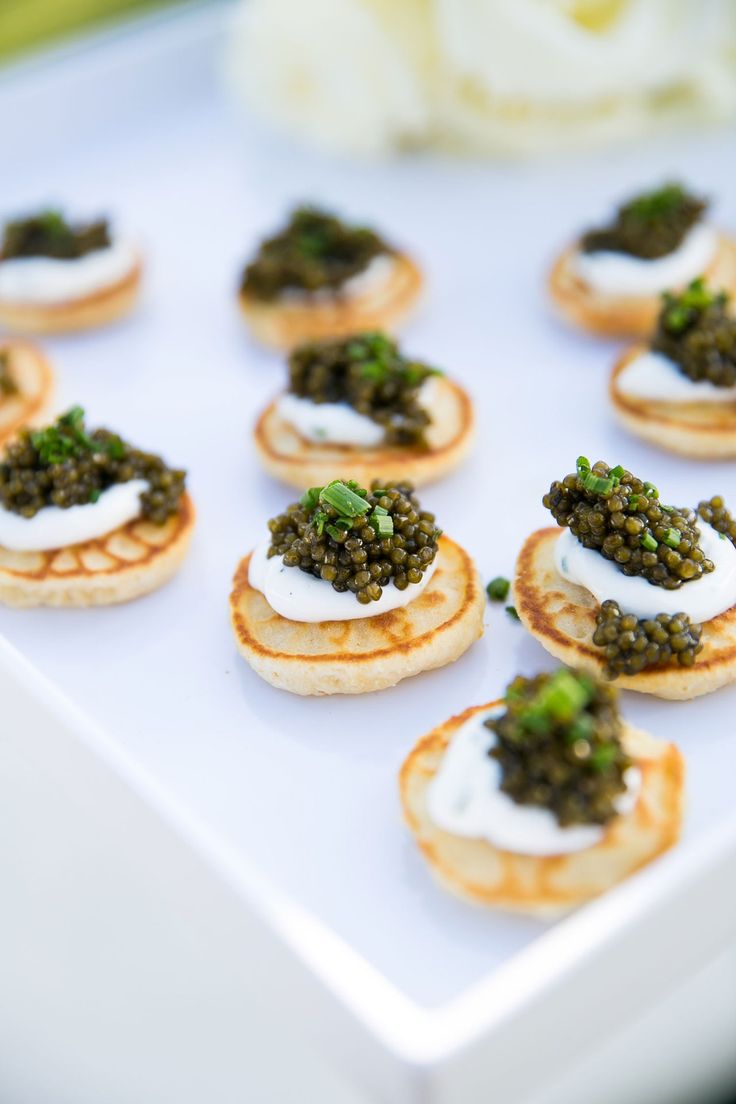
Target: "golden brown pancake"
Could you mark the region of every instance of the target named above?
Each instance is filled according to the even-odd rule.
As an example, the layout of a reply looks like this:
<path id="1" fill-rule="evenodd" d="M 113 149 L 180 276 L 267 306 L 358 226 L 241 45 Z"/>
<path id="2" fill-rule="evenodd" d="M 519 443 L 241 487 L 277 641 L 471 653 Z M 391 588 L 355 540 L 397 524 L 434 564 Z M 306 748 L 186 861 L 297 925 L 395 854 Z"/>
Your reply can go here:
<path id="1" fill-rule="evenodd" d="M 354 694 L 387 688 L 410 676 L 451 663 L 462 655 L 483 632 L 484 594 L 477 571 L 466 552 L 444 535 L 440 540 L 436 571 L 423 592 L 405 607 L 358 620 L 309 623 L 287 620 L 275 612 L 261 593 L 248 582 L 249 554 L 238 565 L 230 598 L 231 618 L 238 649 L 256 673 L 273 685 L 300 695 Z"/>
<path id="2" fill-rule="evenodd" d="M 341 296 L 337 294 L 328 299 L 286 298 L 265 302 L 247 294 L 239 293 L 239 304 L 254 336 L 265 345 L 286 350 L 306 341 L 347 336 L 357 332 L 378 329 L 392 332 L 416 303 L 423 285 L 422 273 L 412 260 L 404 254 L 393 254 L 395 263 L 390 274 L 383 285 L 356 295 Z"/>
<path id="3" fill-rule="evenodd" d="M 77 331 L 103 326 L 118 320 L 129 313 L 136 304 L 139 294 L 142 276 L 142 265 L 140 259 L 133 270 L 121 280 L 87 295 L 59 303 L 44 304 L 0 301 L 0 326 L 19 333 L 53 334 Z"/>
<path id="4" fill-rule="evenodd" d="M 579 246 L 575 243 L 563 252 L 554 264 L 548 279 L 548 289 L 553 303 L 560 315 L 575 326 L 600 336 L 623 337 L 648 337 L 654 330 L 661 307 L 661 295 L 641 296 L 611 296 L 595 291 L 577 275 L 571 262 Z M 714 258 L 703 274 L 709 284 L 732 293 L 736 292 L 736 243 L 721 233 Z"/>
<path id="5" fill-rule="evenodd" d="M 279 416 L 275 402 L 271 403 L 258 419 L 254 432 L 256 450 L 265 469 L 270 475 L 300 489 L 327 484 L 333 477 L 351 478 L 368 487 L 373 479 L 390 481 L 400 478 L 418 486 L 439 479 L 459 465 L 472 447 L 475 429 L 472 404 L 468 395 L 459 385 L 444 377 L 435 377 L 432 384 L 437 388 L 432 423 L 426 431 L 428 449 L 393 446 L 366 448 L 317 444 L 302 437 L 295 428 Z"/>
<path id="6" fill-rule="evenodd" d="M 160 526 L 142 519 L 136 519 L 100 538 L 52 551 L 38 552 L 16 552 L 0 547 L 0 602 L 15 607 L 49 606 L 66 607 L 82 607 L 122 603 L 146 594 L 167 582 L 180 566 L 188 548 L 195 520 L 194 505 L 186 493 L 182 498 L 179 511 Z"/>
<path id="7" fill-rule="evenodd" d="M 623 728 L 623 745 L 642 772 L 642 787 L 636 806 L 629 814 L 618 816 L 608 824 L 603 840 L 589 849 L 556 856 L 530 856 L 500 850 L 485 840 L 452 835 L 436 826 L 427 813 L 426 791 L 455 732 L 473 715 L 486 712 L 497 703 L 469 708 L 420 739 L 404 763 L 400 773 L 400 793 L 405 819 L 437 880 L 448 890 L 475 903 L 542 916 L 555 916 L 596 897 L 657 857 L 678 842 L 682 818 L 685 763 L 676 747 L 629 726 Z"/>
<path id="8" fill-rule="evenodd" d="M 609 395 L 618 421 L 635 435 L 660 448 L 682 455 L 700 459 L 727 459 L 736 457 L 736 402 L 716 403 L 697 401 L 690 403 L 658 401 L 629 396 L 619 389 L 618 381 L 629 362 L 648 350 L 646 346 L 638 345 L 625 352 L 616 363 L 609 384 Z"/>
<path id="9" fill-rule="evenodd" d="M 9 360 L 9 372 L 18 389 L 13 395 L 0 395 L 0 445 L 4 445 L 16 435 L 22 427 L 45 424 L 50 414 L 54 386 L 52 369 L 47 359 L 36 346 L 21 340 L 7 340 L 0 343 L 0 353 L 7 353 Z"/>
<path id="10" fill-rule="evenodd" d="M 555 527 L 536 531 L 526 541 L 517 560 L 513 596 L 517 612 L 523 624 L 540 642 L 548 652 L 569 666 L 585 670 L 601 678 L 605 666 L 602 649 L 592 643 L 599 604 L 589 591 L 562 578 L 554 565 L 554 546 L 563 529 Z M 633 676 L 622 675 L 616 681 L 617 686 L 669 699 L 686 700 L 711 692 L 736 679 L 736 606 L 703 624 L 702 641 L 704 646 L 690 669 L 676 665 L 648 668 Z"/>

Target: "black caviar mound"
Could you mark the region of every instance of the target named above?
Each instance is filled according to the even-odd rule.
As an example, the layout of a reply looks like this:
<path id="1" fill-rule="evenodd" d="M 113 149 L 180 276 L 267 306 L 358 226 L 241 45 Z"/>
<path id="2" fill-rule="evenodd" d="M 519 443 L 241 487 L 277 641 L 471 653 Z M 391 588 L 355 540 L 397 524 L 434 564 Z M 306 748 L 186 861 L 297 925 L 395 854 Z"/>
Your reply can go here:
<path id="1" fill-rule="evenodd" d="M 604 671 L 606 678 L 614 679 L 621 675 L 635 675 L 647 668 L 668 666 L 674 664 L 691 668 L 703 646 L 701 641 L 702 625 L 691 623 L 689 616 L 683 612 L 670 615 L 662 613 L 655 618 L 638 619 L 635 615 L 621 612 L 619 605 L 613 600 L 605 600 L 598 611 L 593 643 L 604 650 L 606 664 Z"/>
<path id="2" fill-rule="evenodd" d="M 88 433 L 84 421 L 84 410 L 75 406 L 45 429 L 24 430 L 7 448 L 0 465 L 0 503 L 3 508 L 30 519 L 46 506 L 67 508 L 96 502 L 108 487 L 135 479 L 146 479 L 151 486 L 141 494 L 141 516 L 156 524 L 161 524 L 178 511 L 185 484 L 185 471 L 170 469 L 160 457 L 135 448 L 107 429 L 97 429 Z"/>
<path id="3" fill-rule="evenodd" d="M 289 392 L 315 403 L 345 403 L 384 428 L 386 445 L 426 447 L 425 432 L 431 417 L 418 401 L 418 389 L 428 377 L 442 373 L 424 363 L 404 357 L 400 352 L 397 343 L 382 333 L 373 332 L 357 334 L 346 339 L 315 341 L 303 344 L 293 351 L 289 359 Z"/>
<path id="4" fill-rule="evenodd" d="M 684 374 L 694 381 L 706 381 L 721 387 L 736 386 L 736 320 L 729 312 L 729 300 L 726 293 L 709 291 L 701 277 L 691 283 L 686 290 L 679 294 L 665 293 L 655 333 L 651 345 L 652 349 L 664 355 L 676 364 Z"/>
<path id="5" fill-rule="evenodd" d="M 532 678 L 518 676 L 508 685 L 505 696 L 505 711 L 499 716 L 490 718 L 484 722 L 497 738 L 489 754 L 500 763 L 502 774 L 501 790 L 519 804 L 538 806 L 551 810 L 561 826 L 580 824 L 604 825 L 617 815 L 616 801 L 626 790 L 624 776 L 631 763 L 621 744 L 621 727 L 615 689 L 581 672 L 561 668 L 552 673 L 544 673 Z"/>
<path id="6" fill-rule="evenodd" d="M 580 247 L 584 253 L 612 251 L 650 260 L 665 256 L 677 249 L 690 229 L 700 220 L 708 205 L 706 201 L 689 193 L 680 184 L 670 183 L 657 190 L 635 196 L 619 207 L 615 217 L 609 225 L 586 232 L 581 238 Z"/>
<path id="7" fill-rule="evenodd" d="M 643 481 L 620 466 L 611 468 L 602 460 L 591 466 L 586 457 L 579 457 L 575 472 L 552 484 L 543 501 L 559 525 L 568 528 L 583 546 L 600 552 L 603 557 L 613 562 L 625 576 L 642 576 L 654 585 L 673 590 L 712 571 L 715 567 L 700 547 L 696 513 L 691 508 L 669 506 L 660 502 L 658 490 L 652 483 Z"/>
<path id="8" fill-rule="evenodd" d="M 72 224 L 58 211 L 48 210 L 31 216 L 8 222 L 4 227 L 0 255 L 0 261 L 16 258 L 41 256 L 65 260 L 77 259 L 89 253 L 109 247 L 111 243 L 108 221 L 101 219 L 88 223 Z"/>
<path id="9" fill-rule="evenodd" d="M 322 290 L 338 291 L 344 282 L 363 271 L 376 256 L 394 251 L 374 230 L 360 226 L 351 226 L 332 214 L 314 207 L 304 206 L 295 210 L 285 228 L 262 243 L 255 258 L 245 269 L 240 286 L 241 293 L 263 301 L 272 301 L 286 291 L 316 292 Z"/>
<path id="10" fill-rule="evenodd" d="M 330 584 L 338 592 L 351 591 L 362 605 L 379 600 L 383 588 L 391 583 L 400 590 L 419 582 L 437 554 L 441 531 L 436 527 L 434 515 L 422 510 L 410 484 L 398 483 L 387 486 L 374 482 L 369 492 L 354 481 L 335 480 L 324 487 L 312 488 L 280 515 L 268 521 L 271 538 L 268 557 L 281 556 L 286 566 L 297 568 Z"/>

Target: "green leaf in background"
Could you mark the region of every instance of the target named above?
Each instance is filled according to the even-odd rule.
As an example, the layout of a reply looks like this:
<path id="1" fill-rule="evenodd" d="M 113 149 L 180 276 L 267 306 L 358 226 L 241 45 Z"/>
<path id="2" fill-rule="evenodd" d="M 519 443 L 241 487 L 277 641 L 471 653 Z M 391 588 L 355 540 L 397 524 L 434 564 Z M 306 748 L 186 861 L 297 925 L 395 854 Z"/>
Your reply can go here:
<path id="1" fill-rule="evenodd" d="M 0 0 L 0 63 L 31 49 L 50 44 L 53 40 L 67 38 L 77 33 L 119 18 L 166 6 L 171 6 L 181 0 Z"/>

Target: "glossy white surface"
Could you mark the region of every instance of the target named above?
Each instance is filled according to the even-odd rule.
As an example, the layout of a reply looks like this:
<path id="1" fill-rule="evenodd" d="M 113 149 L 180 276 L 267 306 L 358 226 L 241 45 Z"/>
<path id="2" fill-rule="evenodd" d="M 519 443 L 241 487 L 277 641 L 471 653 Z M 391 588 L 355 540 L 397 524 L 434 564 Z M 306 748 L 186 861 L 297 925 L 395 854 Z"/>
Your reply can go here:
<path id="1" fill-rule="evenodd" d="M 626 576 L 616 565 L 593 549 L 584 547 L 567 528 L 562 531 L 554 549 L 556 569 L 569 581 L 585 587 L 595 596 L 599 603 L 609 599 L 615 600 L 623 611 L 641 618 L 654 618 L 660 613 L 686 613 L 695 624 L 710 620 L 736 604 L 736 547 L 709 525 L 701 522 L 698 527 L 701 535 L 700 544 L 705 554 L 714 564 L 714 570 L 682 585 L 679 589 L 669 590 L 653 585 L 641 576 Z"/>
<path id="2" fill-rule="evenodd" d="M 109 247 L 94 251 L 81 257 L 67 260 L 47 257 L 31 257 L 15 258 L 0 262 L 0 300 L 11 303 L 32 304 L 56 304 L 84 297 L 114 285 L 129 275 L 137 263 L 136 251 L 130 243 L 123 241 L 113 241 Z"/>
<path id="3" fill-rule="evenodd" d="M 483 578 L 512 573 L 515 553 L 529 531 L 552 523 L 540 500 L 552 479 L 572 470 L 579 453 L 623 464 L 690 503 L 718 491 L 736 501 L 733 464 L 700 465 L 655 451 L 616 427 L 606 403 L 606 384 L 619 346 L 575 333 L 555 320 L 544 299 L 544 273 L 559 249 L 609 200 L 676 172 L 698 190 L 718 197 L 718 223 L 736 227 L 732 150 L 720 131 L 653 141 L 642 147 L 528 165 L 408 157 L 392 165 L 325 162 L 246 129 L 224 104 L 217 76 L 178 43 L 165 71 L 170 90 L 162 97 L 162 67 L 152 45 L 150 71 L 111 83 L 121 63 L 101 56 L 69 66 L 61 83 L 34 73 L 19 94 L 5 98 L 3 202 L 9 211 L 68 196 L 79 210 L 95 209 L 102 199 L 119 224 L 138 231 L 152 267 L 139 314 L 108 330 L 45 342 L 59 373 L 59 404 L 84 401 L 92 421 L 120 426 L 134 441 L 155 442 L 169 460 L 189 467 L 199 526 L 182 571 L 168 587 L 129 605 L 92 611 L 0 609 L 0 628 L 109 731 L 110 740 L 211 833 L 221 853 L 261 871 L 271 885 L 324 925 L 406 998 L 428 1009 L 450 1011 L 461 997 L 463 1025 L 417 1036 L 438 1049 L 467 1039 L 501 990 L 509 1013 L 527 996 L 541 1008 L 540 989 L 563 961 L 574 975 L 563 982 L 590 1012 L 604 979 L 596 972 L 587 989 L 575 989 L 581 932 L 595 917 L 612 935 L 630 924 L 635 901 L 648 908 L 666 880 L 700 876 L 701 858 L 716 854 L 710 838 L 732 812 L 736 750 L 731 723 L 736 687 L 690 703 L 669 703 L 623 693 L 623 708 L 634 723 L 678 741 L 689 762 L 689 805 L 685 834 L 677 853 L 605 900 L 603 914 L 588 911 L 557 926 L 472 908 L 437 889 L 401 820 L 395 776 L 414 739 L 469 704 L 491 700 L 514 673 L 553 667 L 555 661 L 497 606 L 487 608 L 488 633 L 458 663 L 366 698 L 296 699 L 261 682 L 238 657 L 227 623 L 227 597 L 235 564 L 256 542 L 263 519 L 279 511 L 294 493 L 261 474 L 247 439 L 250 426 L 284 381 L 283 361 L 251 344 L 233 303 L 243 257 L 292 203 L 314 197 L 361 218 L 375 216 L 390 238 L 413 249 L 429 274 L 425 306 L 405 332 L 406 348 L 446 368 L 476 399 L 479 445 L 463 469 L 421 495 L 453 538 L 476 555 Z M 663 991 L 694 930 L 685 913 L 673 909 L 662 922 L 673 945 L 664 955 L 659 924 L 644 965 L 629 958 L 639 981 Z M 545 1062 L 579 1046 L 579 1036 L 559 1030 Z M 513 506 L 491 516 L 482 510 L 492 494 L 504 496 L 513 477 Z M 605 978 L 615 987 L 626 959 L 607 954 Z M 537 1076 L 508 1054 L 513 1084 Z M 594 1012 L 618 1016 L 631 987 Z M 708 930 L 729 915 L 716 907 L 707 913 Z M 405 1013 L 401 1005 L 389 1022 L 399 1034 Z M 560 377 L 576 401 L 560 402 Z M 502 984 L 518 961 L 513 987 Z M 468 1081 L 478 1071 L 468 1054 Z M 106 168 L 102 198 L 98 166 Z"/>
<path id="4" fill-rule="evenodd" d="M 577 274 L 592 288 L 601 294 L 643 296 L 681 287 L 704 272 L 712 260 L 717 244 L 717 234 L 711 226 L 701 222 L 691 229 L 676 250 L 660 258 L 649 260 L 611 251 L 602 251 L 590 253 L 576 252 L 573 257 L 573 266 Z"/>
<path id="5" fill-rule="evenodd" d="M 483 723 L 492 713 L 473 715 L 455 734 L 427 791 L 427 809 L 433 823 L 454 835 L 487 841 L 499 849 L 519 854 L 546 856 L 571 853 L 592 847 L 603 839 L 604 827 L 582 824 L 563 827 L 551 811 L 539 806 L 518 804 L 500 789 L 502 778 L 502 767 L 489 753 L 496 743 L 496 737 Z M 641 771 L 632 767 L 625 776 L 627 789 L 616 802 L 618 813 L 628 813 L 634 807 L 641 784 Z"/>
<path id="6" fill-rule="evenodd" d="M 77 505 L 64 509 L 54 506 L 43 507 L 31 519 L 0 508 L 0 547 L 19 552 L 52 550 L 100 537 L 136 518 L 141 512 L 140 496 L 150 486 L 146 480 L 137 479 L 112 486 L 102 493 L 97 502 Z"/>
<path id="7" fill-rule="evenodd" d="M 736 403 L 736 387 L 719 387 L 707 380 L 694 381 L 681 371 L 677 364 L 661 353 L 648 350 L 633 358 L 620 373 L 616 380 L 616 386 L 622 393 L 631 397 L 658 401 L 691 403 L 696 402 L 719 403 Z"/>
<path id="8" fill-rule="evenodd" d="M 421 582 L 409 585 L 402 591 L 391 584 L 383 589 L 379 599 L 366 605 L 360 604 L 352 593 L 335 591 L 331 585 L 296 568 L 285 566 L 281 556 L 268 558 L 270 535 L 262 539 L 253 551 L 249 567 L 249 581 L 252 587 L 260 591 L 274 610 L 289 620 L 302 622 L 345 621 L 377 616 L 388 611 L 406 606 L 425 590 L 436 570 L 440 553 L 423 573 Z"/>

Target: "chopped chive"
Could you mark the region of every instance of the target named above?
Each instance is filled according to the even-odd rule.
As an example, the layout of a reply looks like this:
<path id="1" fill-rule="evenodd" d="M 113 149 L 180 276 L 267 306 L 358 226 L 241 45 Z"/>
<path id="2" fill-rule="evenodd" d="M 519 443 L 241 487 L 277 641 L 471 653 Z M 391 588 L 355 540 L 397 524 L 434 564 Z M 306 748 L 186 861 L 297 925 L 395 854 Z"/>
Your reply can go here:
<path id="1" fill-rule="evenodd" d="M 373 510 L 373 513 L 377 515 L 387 515 L 389 511 L 379 505 L 376 505 Z"/>
<path id="2" fill-rule="evenodd" d="M 488 584 L 486 588 L 487 593 L 490 600 L 502 602 L 508 597 L 510 586 L 509 580 L 500 576 L 491 580 Z"/>
<path id="3" fill-rule="evenodd" d="M 639 502 L 640 496 L 634 493 L 628 496 L 628 507 L 634 510 L 639 510 Z"/>
<path id="4" fill-rule="evenodd" d="M 339 514 L 349 517 L 357 517 L 367 512 L 370 508 L 369 503 L 362 497 L 341 481 L 336 480 L 322 488 L 319 498 L 320 502 L 332 506 Z"/>
<path id="5" fill-rule="evenodd" d="M 671 548 L 674 549 L 678 547 L 681 541 L 681 534 L 679 530 L 673 527 L 667 529 L 663 538 L 663 542 Z"/>
<path id="6" fill-rule="evenodd" d="M 647 551 L 653 552 L 657 550 L 658 546 L 658 543 L 651 533 L 645 532 L 640 539 L 641 546 Z"/>
<path id="7" fill-rule="evenodd" d="M 578 456 L 576 463 L 576 468 L 579 474 L 584 471 L 589 471 L 591 466 L 589 461 L 587 457 L 583 456 Z"/>
<path id="8" fill-rule="evenodd" d="M 659 499 L 659 494 L 658 489 L 653 484 L 649 482 L 644 482 L 644 491 L 647 496 L 652 498 Z"/>
<path id="9" fill-rule="evenodd" d="M 377 514 L 374 512 L 368 520 L 374 529 L 378 537 L 383 538 L 392 536 L 394 532 L 393 518 L 387 514 Z"/>
<path id="10" fill-rule="evenodd" d="M 93 504 L 99 501 L 102 492 L 100 488 L 94 488 L 90 493 L 89 502 Z"/>
<path id="11" fill-rule="evenodd" d="M 514 605 L 509 605 L 505 607 L 506 613 L 510 616 L 512 620 L 520 621 L 520 617 Z"/>
<path id="12" fill-rule="evenodd" d="M 610 743 L 602 745 L 594 750 L 589 759 L 590 766 L 597 771 L 602 771 L 608 768 L 616 759 L 618 754 L 618 749 L 614 743 Z"/>
<path id="13" fill-rule="evenodd" d="M 580 478 L 584 489 L 594 494 L 606 495 L 610 494 L 614 487 L 615 481 L 610 477 L 599 476 L 591 471 L 581 473 Z"/>
<path id="14" fill-rule="evenodd" d="M 309 511 L 315 508 L 318 504 L 322 487 L 313 487 L 305 491 L 300 500 L 300 504 Z"/>
<path id="15" fill-rule="evenodd" d="M 618 465 L 612 469 L 609 474 L 616 482 L 620 482 L 621 479 L 624 474 L 625 470 L 621 465 Z"/>

